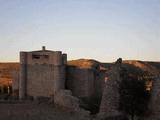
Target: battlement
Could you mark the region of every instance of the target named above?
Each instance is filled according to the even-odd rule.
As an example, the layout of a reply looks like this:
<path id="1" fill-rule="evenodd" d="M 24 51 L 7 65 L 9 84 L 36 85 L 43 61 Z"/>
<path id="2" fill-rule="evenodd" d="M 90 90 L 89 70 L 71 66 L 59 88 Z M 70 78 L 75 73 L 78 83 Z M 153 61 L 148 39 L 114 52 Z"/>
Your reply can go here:
<path id="1" fill-rule="evenodd" d="M 20 52 L 20 63 L 23 64 L 45 64 L 58 65 L 62 65 L 67 63 L 67 54 L 64 54 L 60 51 L 54 51 L 46 50 L 46 49 L 43 45 L 42 50 L 36 51 L 26 52 L 22 51 L 24 52 Z"/>

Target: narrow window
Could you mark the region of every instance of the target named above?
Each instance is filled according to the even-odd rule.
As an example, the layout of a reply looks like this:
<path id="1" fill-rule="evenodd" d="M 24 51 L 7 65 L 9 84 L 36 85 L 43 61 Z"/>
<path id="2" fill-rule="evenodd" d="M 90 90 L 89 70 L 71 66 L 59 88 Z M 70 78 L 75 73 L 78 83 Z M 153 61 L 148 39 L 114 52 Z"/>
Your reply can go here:
<path id="1" fill-rule="evenodd" d="M 32 55 L 32 59 L 40 59 L 40 55 Z"/>

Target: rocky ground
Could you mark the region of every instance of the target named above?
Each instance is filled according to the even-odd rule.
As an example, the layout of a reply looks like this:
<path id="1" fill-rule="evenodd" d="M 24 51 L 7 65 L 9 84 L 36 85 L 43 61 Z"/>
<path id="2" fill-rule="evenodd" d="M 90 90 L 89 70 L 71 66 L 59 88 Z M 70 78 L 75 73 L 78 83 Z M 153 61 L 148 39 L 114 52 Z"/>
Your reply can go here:
<path id="1" fill-rule="evenodd" d="M 28 102 L 23 102 L 13 103 L 15 102 L 9 103 L 10 102 L 6 103 L 2 102 L 0 104 L 0 120 L 88 120 L 84 118 L 83 119 L 81 115 L 73 112 L 65 111 L 67 110 L 62 110 L 56 107 L 55 107 L 51 104 L 46 103 Z"/>

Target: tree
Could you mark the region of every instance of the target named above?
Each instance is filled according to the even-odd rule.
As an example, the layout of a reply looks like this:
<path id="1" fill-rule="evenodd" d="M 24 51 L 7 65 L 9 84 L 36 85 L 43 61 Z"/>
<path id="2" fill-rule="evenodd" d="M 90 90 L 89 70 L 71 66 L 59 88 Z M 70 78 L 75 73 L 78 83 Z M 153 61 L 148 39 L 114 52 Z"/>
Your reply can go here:
<path id="1" fill-rule="evenodd" d="M 135 115 L 138 116 L 144 115 L 144 114 L 147 109 L 148 104 L 149 96 L 148 92 L 146 91 L 145 80 L 138 80 L 139 76 L 140 75 L 130 73 L 124 69 L 123 71 L 122 69 L 121 76 L 122 80 L 119 87 L 120 99 L 120 104 L 119 106 L 120 110 L 130 115 L 131 116 L 131 120 L 134 120 Z"/>

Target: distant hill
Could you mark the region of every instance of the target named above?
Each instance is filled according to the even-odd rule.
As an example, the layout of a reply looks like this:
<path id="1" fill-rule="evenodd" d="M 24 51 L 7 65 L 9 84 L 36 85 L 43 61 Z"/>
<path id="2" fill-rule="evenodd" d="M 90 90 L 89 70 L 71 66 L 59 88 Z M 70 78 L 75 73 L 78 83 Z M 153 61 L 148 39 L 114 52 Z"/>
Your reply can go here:
<path id="1" fill-rule="evenodd" d="M 127 60 L 122 62 L 125 64 L 129 64 L 134 66 L 144 71 L 148 72 L 153 75 L 160 75 L 160 62 L 153 62 L 141 61 L 131 60 Z"/>
<path id="2" fill-rule="evenodd" d="M 20 65 L 19 67 L 19 63 L 0 63 L 0 85 L 7 85 L 12 83 L 13 76 L 14 72 L 19 71 Z"/>
<path id="3" fill-rule="evenodd" d="M 67 65 L 72 66 L 74 66 L 82 68 L 91 68 L 95 67 L 101 63 L 97 61 L 92 59 L 79 59 L 77 60 L 72 60 L 67 62 Z"/>
<path id="4" fill-rule="evenodd" d="M 160 62 L 149 62 L 145 61 L 131 60 L 124 60 L 123 62 L 123 66 L 127 68 L 127 66 L 129 70 L 130 69 L 134 68 L 138 70 L 138 69 L 144 71 L 148 72 L 154 75 L 156 75 L 160 74 Z M 107 69 L 111 67 L 113 67 L 111 66 L 115 63 L 102 63 L 98 61 L 91 59 L 77 59 L 79 60 L 74 60 L 68 61 L 68 63 L 67 64 L 71 66 L 76 66 L 82 68 L 92 68 L 98 65 L 103 68 Z"/>
<path id="5" fill-rule="evenodd" d="M 135 72 L 140 72 L 144 71 L 147 72 L 152 75 L 160 75 L 160 62 L 149 62 L 145 61 L 129 60 L 124 60 L 123 62 L 123 66 L 124 66 L 128 69 Z M 12 77 L 14 72 L 19 72 L 20 67 L 19 63 L 0 63 L 0 85 L 6 84 L 10 84 L 11 83 L 13 78 Z M 80 59 L 76 60 L 72 60 L 67 62 L 68 66 L 74 66 L 82 68 L 93 68 L 100 67 L 101 70 L 109 70 L 111 66 L 112 68 L 113 63 L 102 63 L 98 61 L 91 59 Z"/>

